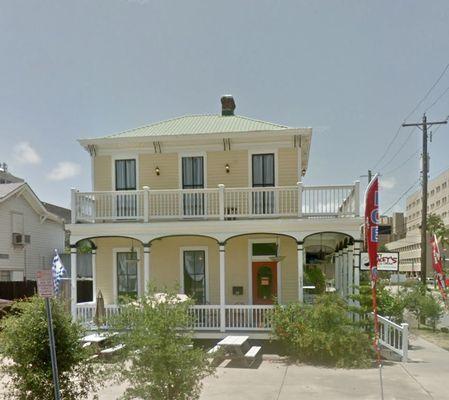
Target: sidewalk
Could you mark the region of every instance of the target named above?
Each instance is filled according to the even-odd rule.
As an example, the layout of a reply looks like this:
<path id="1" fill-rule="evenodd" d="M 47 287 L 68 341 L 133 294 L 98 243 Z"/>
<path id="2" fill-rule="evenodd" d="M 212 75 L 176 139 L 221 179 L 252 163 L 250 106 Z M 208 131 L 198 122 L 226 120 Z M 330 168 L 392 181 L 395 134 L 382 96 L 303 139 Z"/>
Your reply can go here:
<path id="1" fill-rule="evenodd" d="M 281 362 L 275 361 L 264 361 L 257 370 L 245 370 L 230 368 L 218 368 L 218 378 L 209 377 L 205 380 L 205 384 L 201 400 L 223 400 L 264 399 L 268 400 L 319 399 L 341 400 L 348 399 L 380 399 L 379 378 L 378 369 L 356 370 L 333 369 L 299 365 L 288 366 Z M 411 337 L 412 347 L 409 352 L 411 361 L 406 364 L 396 363 L 388 363 L 383 368 L 384 399 L 438 399 L 445 400 L 449 399 L 448 383 L 449 379 L 449 353 L 435 345 L 417 337 Z"/>
<path id="2" fill-rule="evenodd" d="M 379 371 L 375 368 L 360 370 L 339 369 L 316 367 L 299 364 L 289 365 L 277 358 L 266 356 L 264 361 L 256 368 L 252 369 L 224 367 L 218 367 L 216 377 L 205 378 L 201 400 L 303 400 L 340 400 L 361 399 L 376 400 L 380 399 L 379 378 Z M 445 400 L 449 399 L 449 352 L 418 337 L 411 337 L 412 348 L 408 351 L 411 361 L 405 364 L 399 363 L 387 363 L 383 368 L 384 400 L 417 400 L 426 399 Z M 124 392 L 125 385 L 109 385 L 99 393 L 99 400 L 115 400 Z"/>

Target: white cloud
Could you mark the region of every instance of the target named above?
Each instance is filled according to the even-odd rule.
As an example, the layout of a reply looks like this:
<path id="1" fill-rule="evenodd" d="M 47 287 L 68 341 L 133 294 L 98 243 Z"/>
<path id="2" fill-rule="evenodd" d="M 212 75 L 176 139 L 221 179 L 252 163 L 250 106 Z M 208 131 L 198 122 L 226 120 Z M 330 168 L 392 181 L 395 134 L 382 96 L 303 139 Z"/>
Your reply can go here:
<path id="1" fill-rule="evenodd" d="M 78 175 L 81 171 L 81 166 L 75 163 L 67 161 L 59 162 L 56 167 L 47 174 L 47 179 L 54 181 L 59 181 L 71 178 Z"/>
<path id="2" fill-rule="evenodd" d="M 18 163 L 23 164 L 38 164 L 41 162 L 41 158 L 35 149 L 31 146 L 29 142 L 24 141 L 18 143 L 15 147 L 14 145 L 13 154 Z"/>
<path id="3" fill-rule="evenodd" d="M 380 188 L 386 190 L 393 189 L 396 185 L 396 180 L 393 176 L 392 178 L 380 178 L 379 183 L 380 181 Z"/>

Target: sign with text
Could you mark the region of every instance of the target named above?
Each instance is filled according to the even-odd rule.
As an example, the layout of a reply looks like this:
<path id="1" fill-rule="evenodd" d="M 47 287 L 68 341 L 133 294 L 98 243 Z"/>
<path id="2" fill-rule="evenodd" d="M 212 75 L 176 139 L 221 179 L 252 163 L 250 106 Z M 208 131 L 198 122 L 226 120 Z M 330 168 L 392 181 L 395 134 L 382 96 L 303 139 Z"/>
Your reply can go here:
<path id="1" fill-rule="evenodd" d="M 378 271 L 399 271 L 399 252 L 378 252 L 377 257 L 377 267 Z M 369 257 L 367 252 L 362 252 L 360 256 L 360 270 L 370 270 Z"/>
<path id="2" fill-rule="evenodd" d="M 39 270 L 41 271 L 37 271 L 36 275 L 37 281 L 37 287 L 39 296 L 46 298 L 50 298 L 54 296 L 54 288 L 53 275 L 52 270 Z"/>

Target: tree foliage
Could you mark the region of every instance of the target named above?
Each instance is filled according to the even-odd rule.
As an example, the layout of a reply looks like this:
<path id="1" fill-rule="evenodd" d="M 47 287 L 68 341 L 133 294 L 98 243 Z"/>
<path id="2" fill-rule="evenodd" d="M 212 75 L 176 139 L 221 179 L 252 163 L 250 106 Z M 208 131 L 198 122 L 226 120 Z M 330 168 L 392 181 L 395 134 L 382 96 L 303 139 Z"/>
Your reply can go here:
<path id="1" fill-rule="evenodd" d="M 441 217 L 435 214 L 430 214 L 427 219 L 427 230 L 431 235 L 435 234 L 440 242 L 443 246 L 449 246 L 449 228 L 446 227 Z"/>
<path id="2" fill-rule="evenodd" d="M 18 301 L 13 305 L 11 314 L 0 322 L 0 349 L 4 357 L 13 361 L 3 364 L 2 371 L 11 377 L 8 384 L 8 398 L 12 399 L 29 400 L 34 399 L 49 400 L 54 398 L 46 312 L 44 300 L 38 297 L 34 297 L 24 301 Z M 90 356 L 87 350 L 82 347 L 79 339 L 82 333 L 79 325 L 72 323 L 71 317 L 64 309 L 64 305 L 56 300 L 51 302 L 61 395 L 63 400 L 72 400 L 86 398 L 89 392 L 94 391 L 98 384 L 99 369 L 87 360 Z"/>
<path id="3" fill-rule="evenodd" d="M 180 400 L 198 399 L 202 385 L 201 380 L 206 376 L 214 372 L 214 368 L 207 359 L 207 353 L 202 349 L 193 347 L 191 324 L 191 318 L 189 312 L 190 301 L 180 302 L 174 293 L 168 293 L 163 300 L 150 294 L 140 298 L 136 301 L 125 304 L 116 320 L 112 322 L 114 327 L 123 333 L 117 337 L 125 346 L 126 351 L 123 355 L 125 362 L 121 363 L 118 373 L 118 381 L 128 381 L 129 386 L 122 398 L 127 399 Z"/>
<path id="4" fill-rule="evenodd" d="M 376 293 L 378 314 L 389 318 L 398 324 L 403 322 L 403 316 L 405 304 L 404 299 L 403 292 L 399 290 L 397 293 L 393 294 L 386 288 L 385 284 L 379 281 L 377 285 L 377 291 Z M 369 321 L 368 315 L 373 312 L 372 293 L 372 287 L 368 284 L 363 284 L 358 287 L 358 293 L 350 296 L 352 299 L 358 302 L 360 306 L 358 308 L 354 308 L 354 311 L 360 314 L 362 321 Z"/>
<path id="5" fill-rule="evenodd" d="M 342 367 L 366 367 L 370 365 L 372 353 L 372 348 L 369 336 L 365 333 L 348 318 L 348 308 L 345 302 L 336 294 L 325 294 L 317 297 L 315 304 L 309 305 L 294 303 L 284 306 L 276 306 L 273 318 L 274 336 L 284 345 L 291 356 L 299 361 L 323 365 Z"/>
<path id="6" fill-rule="evenodd" d="M 431 326 L 435 330 L 437 322 L 439 321 L 443 314 L 443 306 L 430 294 L 423 294 L 422 285 L 416 285 L 404 295 L 404 301 L 405 307 L 416 317 L 418 324 L 418 328 L 420 327 L 420 323 L 429 321 Z"/>

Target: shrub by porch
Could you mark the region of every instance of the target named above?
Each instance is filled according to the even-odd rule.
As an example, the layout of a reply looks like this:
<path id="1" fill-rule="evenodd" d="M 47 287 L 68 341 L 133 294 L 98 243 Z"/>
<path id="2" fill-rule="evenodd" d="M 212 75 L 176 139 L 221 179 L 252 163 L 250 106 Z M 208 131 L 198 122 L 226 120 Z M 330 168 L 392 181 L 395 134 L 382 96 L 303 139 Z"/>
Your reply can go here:
<path id="1" fill-rule="evenodd" d="M 290 304 L 286 306 L 277 306 L 273 314 L 273 328 L 274 336 L 284 345 L 287 352 L 292 358 L 302 362 L 330 366 L 356 368 L 362 368 L 370 366 L 373 354 L 371 341 L 368 335 L 361 331 L 360 327 L 354 325 L 348 316 L 349 310 L 345 302 L 338 295 L 326 294 L 317 298 L 314 305 L 308 305 L 297 303 Z"/>

